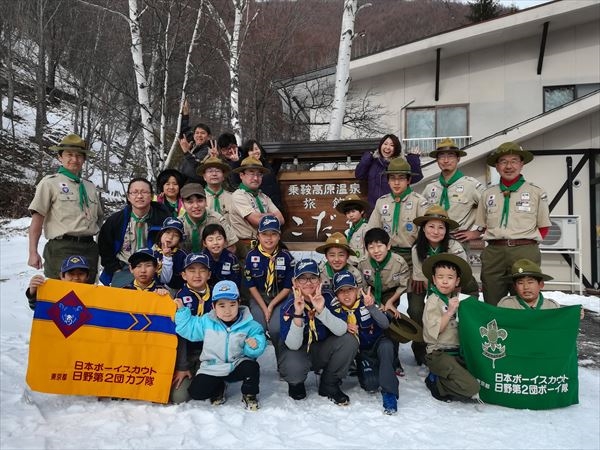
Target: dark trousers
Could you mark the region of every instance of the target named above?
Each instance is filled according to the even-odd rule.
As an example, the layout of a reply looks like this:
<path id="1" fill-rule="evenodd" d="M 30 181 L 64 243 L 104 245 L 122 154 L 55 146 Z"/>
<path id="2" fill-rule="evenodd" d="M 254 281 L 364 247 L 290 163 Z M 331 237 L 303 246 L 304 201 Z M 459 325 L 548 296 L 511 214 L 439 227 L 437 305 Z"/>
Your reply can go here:
<path id="1" fill-rule="evenodd" d="M 215 376 L 202 373 L 195 376 L 192 381 L 188 390 L 191 398 L 198 400 L 204 400 L 215 396 L 223 387 L 225 382 L 231 382 L 242 381 L 241 390 L 242 394 L 250 394 L 255 395 L 259 393 L 260 367 L 257 361 L 253 360 L 244 360 L 229 374 L 225 376 Z"/>
<path id="2" fill-rule="evenodd" d="M 99 257 L 98 244 L 94 241 L 84 242 L 80 242 L 63 239 L 51 239 L 46 244 L 43 251 L 44 265 L 44 274 L 46 278 L 55 279 L 60 279 L 60 271 L 62 263 L 65 259 L 71 256 L 82 256 L 86 258 L 90 267 L 88 283 L 93 285 L 96 281 Z"/>
<path id="3" fill-rule="evenodd" d="M 375 391 L 380 387 L 385 392 L 395 394 L 397 398 L 399 394 L 399 383 L 394 368 L 394 354 L 396 346 L 388 337 L 382 336 L 375 344 L 372 348 L 367 350 L 361 349 L 356 357 L 357 363 L 357 373 L 360 386 L 367 391 Z"/>

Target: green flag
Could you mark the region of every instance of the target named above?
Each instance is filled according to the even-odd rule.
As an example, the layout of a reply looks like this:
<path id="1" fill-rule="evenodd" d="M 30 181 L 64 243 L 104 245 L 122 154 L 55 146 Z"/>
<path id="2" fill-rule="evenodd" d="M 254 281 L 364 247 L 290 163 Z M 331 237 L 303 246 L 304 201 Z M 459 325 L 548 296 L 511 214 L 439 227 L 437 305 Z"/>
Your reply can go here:
<path id="1" fill-rule="evenodd" d="M 537 310 L 520 310 L 500 308 L 483 303 L 475 299 L 468 299 L 460 302 L 458 313 L 461 350 L 469 372 L 481 383 L 480 397 L 485 402 L 516 408 L 547 409 L 562 407 L 578 403 L 578 372 L 576 343 L 579 326 L 580 306 L 570 306 L 557 309 Z"/>

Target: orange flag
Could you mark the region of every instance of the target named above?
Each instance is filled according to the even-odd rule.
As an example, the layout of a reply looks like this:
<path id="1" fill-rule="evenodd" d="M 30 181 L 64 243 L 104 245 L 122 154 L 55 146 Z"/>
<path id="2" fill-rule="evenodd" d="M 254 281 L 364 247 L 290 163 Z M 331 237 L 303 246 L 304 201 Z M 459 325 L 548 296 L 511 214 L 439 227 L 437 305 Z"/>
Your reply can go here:
<path id="1" fill-rule="evenodd" d="M 171 298 L 154 293 L 52 280 L 48 280 L 38 289 L 38 301 L 35 310 L 31 333 L 27 374 L 27 382 L 33 390 L 47 393 L 115 397 L 144 400 L 167 404 L 175 365 L 177 341 L 173 319 L 176 307 Z"/>

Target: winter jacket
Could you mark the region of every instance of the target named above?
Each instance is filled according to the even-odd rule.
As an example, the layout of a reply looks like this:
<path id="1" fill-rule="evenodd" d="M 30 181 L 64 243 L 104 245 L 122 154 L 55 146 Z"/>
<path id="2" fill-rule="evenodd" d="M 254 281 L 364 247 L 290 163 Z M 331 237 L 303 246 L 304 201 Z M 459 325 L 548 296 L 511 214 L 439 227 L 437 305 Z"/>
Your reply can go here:
<path id="1" fill-rule="evenodd" d="M 184 153 L 180 163 L 179 170 L 186 178 L 186 183 L 199 183 L 205 186 L 206 182 L 202 176 L 198 175 L 196 171 L 198 167 L 208 156 L 209 145 L 206 143 L 200 146 L 194 145 L 189 152 Z"/>
<path id="2" fill-rule="evenodd" d="M 344 309 L 336 297 L 332 304 L 333 307 L 341 307 L 346 314 L 354 314 L 358 328 L 359 348 L 362 350 L 371 350 L 383 334 L 383 330 L 389 328 L 389 320 L 386 314 L 382 311 L 374 304 L 368 307 L 364 305 L 362 298 L 358 307 L 353 311 L 349 311 Z"/>
<path id="3" fill-rule="evenodd" d="M 118 260 L 117 255 L 122 248 L 131 213 L 131 205 L 126 205 L 124 209 L 116 212 L 109 216 L 101 228 L 98 238 L 99 253 L 103 270 L 99 280 L 105 285 L 109 285 L 115 272 L 122 269 L 122 262 Z M 151 248 L 154 242 L 156 234 L 161 230 L 164 219 L 171 216 L 169 210 L 162 204 L 155 202 L 151 202 L 149 216 L 147 221 L 148 225 L 148 235 L 145 247 Z"/>
<path id="4" fill-rule="evenodd" d="M 355 170 L 356 179 L 367 180 L 367 187 L 368 201 L 371 206 L 374 206 L 377 199 L 383 195 L 390 193 L 386 172 L 389 162 L 380 156 L 378 151 L 375 152 L 367 151 L 363 155 Z M 411 185 L 423 179 L 419 156 L 414 154 L 407 154 L 406 158 L 411 167 L 412 173 L 416 174 L 411 177 Z"/>
<path id="5" fill-rule="evenodd" d="M 201 363 L 198 373 L 208 374 L 214 376 L 228 376 L 243 360 L 255 359 L 262 355 L 266 347 L 266 338 L 262 326 L 252 318 L 249 308 L 245 306 L 240 306 L 238 318 L 233 325 L 228 326 L 216 316 L 215 310 L 211 310 L 208 314 L 200 316 L 192 316 L 190 308 L 179 308 L 175 315 L 176 331 L 180 336 L 191 341 L 203 341 L 203 349 L 200 357 Z M 244 341 L 248 338 L 254 338 L 257 342 L 257 346 L 254 350 Z"/>

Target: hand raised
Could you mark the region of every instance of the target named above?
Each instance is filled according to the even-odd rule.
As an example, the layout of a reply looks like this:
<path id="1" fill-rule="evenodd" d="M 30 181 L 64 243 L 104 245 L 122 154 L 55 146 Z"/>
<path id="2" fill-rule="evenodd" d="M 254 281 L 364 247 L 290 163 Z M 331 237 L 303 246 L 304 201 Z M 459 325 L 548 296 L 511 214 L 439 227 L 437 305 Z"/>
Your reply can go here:
<path id="1" fill-rule="evenodd" d="M 368 286 L 366 293 L 362 288 L 360 292 L 363 298 L 363 302 L 365 306 L 372 306 L 375 302 L 375 300 L 371 293 L 371 286 Z"/>

